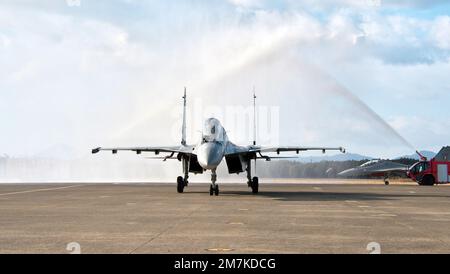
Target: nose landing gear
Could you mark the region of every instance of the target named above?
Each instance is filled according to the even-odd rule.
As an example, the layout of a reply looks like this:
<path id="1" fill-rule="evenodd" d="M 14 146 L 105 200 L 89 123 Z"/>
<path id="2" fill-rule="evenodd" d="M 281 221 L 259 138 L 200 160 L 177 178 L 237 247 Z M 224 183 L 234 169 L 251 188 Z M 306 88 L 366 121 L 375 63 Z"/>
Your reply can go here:
<path id="1" fill-rule="evenodd" d="M 215 186 L 211 185 L 210 186 L 210 196 L 214 196 L 212 195 L 218 196 L 219 194 L 219 186 L 216 184 Z"/>
<path id="2" fill-rule="evenodd" d="M 217 176 L 215 168 L 213 171 L 212 169 L 211 182 L 212 182 L 210 186 L 210 196 L 214 196 L 212 195 L 218 196 L 219 194 L 219 186 L 216 184 Z"/>

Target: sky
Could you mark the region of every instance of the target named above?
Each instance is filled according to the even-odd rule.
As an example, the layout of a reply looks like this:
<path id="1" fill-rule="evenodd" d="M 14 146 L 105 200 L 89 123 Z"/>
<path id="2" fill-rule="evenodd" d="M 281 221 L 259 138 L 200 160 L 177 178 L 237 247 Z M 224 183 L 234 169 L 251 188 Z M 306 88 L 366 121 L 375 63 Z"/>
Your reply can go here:
<path id="1" fill-rule="evenodd" d="M 252 90 L 256 89 L 258 108 L 258 143 L 262 145 L 342 146 L 353 153 L 386 158 L 413 153 L 415 149 L 437 151 L 450 142 L 450 5 L 448 1 L 327 0 L 323 1 L 266 0 L 150 1 L 124 0 L 2 0 L 0 6 L 0 154 L 28 157 L 57 153 L 66 157 L 87 157 L 91 148 L 99 146 L 164 145 L 178 144 L 180 140 L 181 98 L 184 86 L 188 88 L 188 142 L 195 142 L 201 131 L 203 119 L 214 116 L 220 119 L 234 143 L 248 145 L 252 139 L 251 120 Z"/>

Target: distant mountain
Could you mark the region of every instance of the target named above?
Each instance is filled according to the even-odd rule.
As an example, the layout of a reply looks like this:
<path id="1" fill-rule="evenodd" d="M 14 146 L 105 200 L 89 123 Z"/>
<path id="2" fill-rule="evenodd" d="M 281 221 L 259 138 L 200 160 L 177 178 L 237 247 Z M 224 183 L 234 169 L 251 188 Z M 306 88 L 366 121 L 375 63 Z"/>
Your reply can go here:
<path id="1" fill-rule="evenodd" d="M 437 153 L 430 151 L 420 151 L 421 154 L 429 159 L 429 160 L 435 157 Z M 406 155 L 399 157 L 396 158 L 394 159 L 407 158 L 418 160 L 420 160 L 420 159 L 419 155 L 415 153 L 416 154 Z"/>
<path id="2" fill-rule="evenodd" d="M 297 161 L 302 162 L 310 162 L 314 163 L 324 161 L 357 161 L 368 160 L 377 159 L 373 157 L 357 154 L 351 153 L 347 153 L 345 154 L 338 154 L 329 156 L 327 155 L 321 156 L 299 157 Z M 418 160 L 420 160 L 420 157 L 416 154 L 411 154 L 393 158 L 393 160 L 397 160 L 403 158 Z M 420 151 L 420 153 L 428 159 L 433 159 L 436 155 L 436 153 L 431 151 Z"/>
<path id="3" fill-rule="evenodd" d="M 298 161 L 303 162 L 312 162 L 331 161 L 354 161 L 371 160 L 375 158 L 367 156 L 366 156 L 358 154 L 348 153 L 344 154 L 339 154 L 328 156 L 319 156 L 303 157 L 299 157 Z"/>

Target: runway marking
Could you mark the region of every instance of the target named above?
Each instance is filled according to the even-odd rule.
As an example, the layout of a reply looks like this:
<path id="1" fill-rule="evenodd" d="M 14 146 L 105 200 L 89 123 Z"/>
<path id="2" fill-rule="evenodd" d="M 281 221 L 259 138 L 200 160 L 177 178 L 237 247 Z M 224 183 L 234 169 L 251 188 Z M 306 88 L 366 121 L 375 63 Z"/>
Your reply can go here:
<path id="1" fill-rule="evenodd" d="M 72 186 L 59 187 L 53 188 L 39 189 L 23 191 L 13 192 L 0 194 L 0 196 L 4 196 L 20 194 L 30 193 L 41 192 L 55 190 L 67 189 L 69 188 L 80 187 L 83 185 L 70 185 Z"/>
<path id="2" fill-rule="evenodd" d="M 415 220 L 426 221 L 424 222 L 428 221 L 441 222 L 450 222 L 450 219 L 444 219 L 440 218 L 438 219 L 426 218 L 422 218 L 414 217 L 411 219 Z"/>
<path id="3" fill-rule="evenodd" d="M 206 249 L 206 251 L 221 252 L 226 252 L 233 251 L 233 249 L 229 248 L 208 248 L 210 249 Z"/>
<path id="4" fill-rule="evenodd" d="M 363 205 L 361 205 L 357 207 L 361 208 L 369 208 L 372 206 Z"/>
<path id="5" fill-rule="evenodd" d="M 427 211 L 425 212 L 416 212 L 413 214 L 420 215 L 450 215 L 450 212 L 435 212 Z"/>
<path id="6" fill-rule="evenodd" d="M 237 209 L 240 211 L 248 211 L 250 209 L 240 208 L 242 209 Z"/>
<path id="7" fill-rule="evenodd" d="M 397 215 L 393 214 L 376 214 L 371 216 L 378 217 L 397 217 Z"/>
<path id="8" fill-rule="evenodd" d="M 415 194 L 417 192 L 413 191 L 409 191 L 410 194 Z"/>
<path id="9" fill-rule="evenodd" d="M 137 204 L 135 203 L 130 203 L 132 202 L 125 204 L 128 206 L 133 206 Z"/>
<path id="10" fill-rule="evenodd" d="M 314 187 L 315 190 L 322 190 L 322 188 L 320 187 Z"/>
<path id="11" fill-rule="evenodd" d="M 290 225 L 305 227 L 323 227 L 323 225 L 319 224 L 304 224 L 290 223 Z"/>
<path id="12" fill-rule="evenodd" d="M 240 222 L 231 222 L 228 224 L 233 225 L 244 225 L 244 223 Z"/>

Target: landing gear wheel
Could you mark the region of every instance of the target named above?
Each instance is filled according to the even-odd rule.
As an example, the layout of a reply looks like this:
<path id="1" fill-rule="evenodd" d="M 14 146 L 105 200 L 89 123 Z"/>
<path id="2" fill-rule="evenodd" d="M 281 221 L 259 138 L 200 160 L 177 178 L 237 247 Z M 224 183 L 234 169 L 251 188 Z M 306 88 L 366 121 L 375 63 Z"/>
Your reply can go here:
<path id="1" fill-rule="evenodd" d="M 218 196 L 219 194 L 219 187 L 217 184 L 214 191 L 215 196 Z"/>
<path id="2" fill-rule="evenodd" d="M 433 186 L 435 183 L 434 178 L 430 176 L 427 176 L 423 178 L 421 184 L 421 185 L 426 186 Z"/>
<path id="3" fill-rule="evenodd" d="M 386 180 L 385 182 L 384 182 L 387 187 L 390 183 L 390 182 Z"/>
<path id="4" fill-rule="evenodd" d="M 185 183 L 183 179 L 183 177 L 179 176 L 177 178 L 177 192 L 179 193 L 183 193 L 185 185 Z"/>
<path id="5" fill-rule="evenodd" d="M 254 177 L 251 184 L 252 192 L 254 194 L 258 194 L 259 190 L 259 181 L 258 177 Z"/>
<path id="6" fill-rule="evenodd" d="M 214 196 L 212 195 L 218 196 L 219 194 L 219 186 L 217 185 L 215 185 L 215 187 L 212 185 L 210 185 L 210 196 Z"/>

